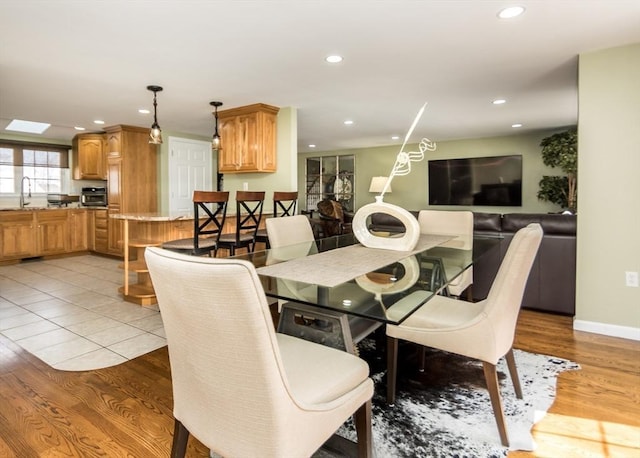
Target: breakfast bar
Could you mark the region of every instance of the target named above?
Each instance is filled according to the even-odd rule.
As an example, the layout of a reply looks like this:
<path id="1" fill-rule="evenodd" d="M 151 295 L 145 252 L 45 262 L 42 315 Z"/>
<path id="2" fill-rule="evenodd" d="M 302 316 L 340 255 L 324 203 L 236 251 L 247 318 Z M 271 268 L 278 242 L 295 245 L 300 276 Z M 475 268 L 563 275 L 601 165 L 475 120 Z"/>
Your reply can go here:
<path id="1" fill-rule="evenodd" d="M 160 246 L 163 242 L 174 239 L 189 237 L 193 235 L 193 215 L 181 213 L 157 212 L 153 213 L 118 213 L 110 214 L 111 218 L 123 220 L 123 233 L 124 263 L 120 266 L 124 271 L 123 285 L 118 290 L 123 296 L 124 300 L 141 305 L 151 305 L 157 302 L 155 292 L 144 259 L 144 250 L 150 246 Z M 130 273 L 135 273 L 137 277 L 132 283 Z"/>
<path id="2" fill-rule="evenodd" d="M 123 286 L 118 289 L 123 296 L 124 300 L 141 305 L 149 305 L 157 303 L 155 293 L 149 277 L 148 270 L 144 262 L 144 250 L 150 246 L 160 246 L 166 241 L 193 237 L 194 231 L 194 214 L 182 212 L 117 213 L 109 213 L 109 217 L 123 221 L 122 245 L 123 249 L 123 263 L 120 267 L 124 270 Z M 236 220 L 235 215 L 226 215 L 223 233 L 231 233 L 235 232 Z M 130 278 L 132 273 L 136 275 L 135 279 Z"/>

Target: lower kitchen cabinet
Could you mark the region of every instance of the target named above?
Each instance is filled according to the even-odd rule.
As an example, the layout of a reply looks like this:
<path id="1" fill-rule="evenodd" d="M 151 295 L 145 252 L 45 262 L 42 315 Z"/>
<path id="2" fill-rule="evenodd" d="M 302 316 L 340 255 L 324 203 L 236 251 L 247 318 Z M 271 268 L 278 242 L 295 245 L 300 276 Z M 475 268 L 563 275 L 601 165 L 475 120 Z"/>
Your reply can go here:
<path id="1" fill-rule="evenodd" d="M 70 209 L 68 212 L 69 236 L 69 251 L 75 252 L 78 251 L 85 251 L 89 249 L 88 238 L 89 231 L 88 216 L 88 211 L 85 209 Z"/>
<path id="2" fill-rule="evenodd" d="M 96 252 L 103 254 L 109 254 L 108 245 L 108 226 L 109 222 L 108 217 L 108 211 L 105 209 L 97 209 L 92 211 L 91 209 L 93 226 L 93 245 L 91 249 Z"/>
<path id="3" fill-rule="evenodd" d="M 37 255 L 37 244 L 34 235 L 34 216 L 33 211 L 8 211 L 0 213 L 0 260 L 8 260 L 26 258 L 32 257 Z"/>
<path id="4" fill-rule="evenodd" d="M 0 261 L 11 261 L 41 256 L 48 256 L 88 250 L 88 236 L 89 232 L 88 211 L 82 208 L 76 208 L 70 209 L 62 208 L 60 209 L 23 210 L 13 210 L 0 212 Z M 106 223 L 106 209 L 105 214 L 105 225 Z"/>
<path id="5" fill-rule="evenodd" d="M 36 233 L 38 245 L 38 254 L 43 256 L 68 252 L 68 240 L 69 236 L 68 217 L 68 210 L 44 210 L 34 212 L 37 225 L 36 228 Z"/>

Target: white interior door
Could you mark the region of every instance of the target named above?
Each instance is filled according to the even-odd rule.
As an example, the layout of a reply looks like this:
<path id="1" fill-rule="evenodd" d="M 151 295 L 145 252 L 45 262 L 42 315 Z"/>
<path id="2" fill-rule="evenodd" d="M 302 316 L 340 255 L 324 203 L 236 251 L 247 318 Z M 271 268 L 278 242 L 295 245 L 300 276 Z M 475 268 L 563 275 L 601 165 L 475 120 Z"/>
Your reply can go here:
<path id="1" fill-rule="evenodd" d="M 213 154 L 210 142 L 173 137 L 169 137 L 169 208 L 170 212 L 192 213 L 193 209 L 192 199 L 194 190 L 215 190 L 213 182 Z"/>

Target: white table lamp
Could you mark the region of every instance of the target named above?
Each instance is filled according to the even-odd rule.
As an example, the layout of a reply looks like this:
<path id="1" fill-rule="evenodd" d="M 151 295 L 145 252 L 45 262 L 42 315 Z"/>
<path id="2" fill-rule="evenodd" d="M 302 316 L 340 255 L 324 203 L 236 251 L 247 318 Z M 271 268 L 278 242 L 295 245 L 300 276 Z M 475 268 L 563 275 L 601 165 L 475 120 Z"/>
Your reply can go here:
<path id="1" fill-rule="evenodd" d="M 370 185 L 369 192 L 379 194 L 383 191 L 386 184 L 390 177 L 382 176 L 375 176 L 377 177 L 372 177 Z M 387 188 L 386 193 L 391 193 L 392 191 L 390 184 Z"/>

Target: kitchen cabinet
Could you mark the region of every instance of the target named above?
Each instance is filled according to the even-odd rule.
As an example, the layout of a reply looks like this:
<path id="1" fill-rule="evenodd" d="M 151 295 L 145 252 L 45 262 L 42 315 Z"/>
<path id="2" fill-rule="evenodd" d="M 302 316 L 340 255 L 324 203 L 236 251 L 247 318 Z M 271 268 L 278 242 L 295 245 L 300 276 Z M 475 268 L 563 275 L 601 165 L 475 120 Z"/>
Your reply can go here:
<path id="1" fill-rule="evenodd" d="M 0 261 L 6 261 L 23 259 L 40 256 L 48 256 L 88 250 L 87 237 L 88 231 L 87 210 L 82 208 L 66 209 L 21 210 L 0 212 Z"/>
<path id="2" fill-rule="evenodd" d="M 97 134 L 92 133 L 88 134 L 80 134 L 75 136 L 72 143 L 73 173 L 74 179 L 79 180 L 106 180 L 106 174 L 105 138 L 103 134 Z"/>
<path id="3" fill-rule="evenodd" d="M 5 211 L 0 214 L 0 260 L 4 261 L 8 260 L 26 258 L 36 256 L 37 252 L 37 247 L 36 240 L 34 236 L 34 211 Z"/>
<path id="4" fill-rule="evenodd" d="M 95 251 L 95 238 L 96 240 L 95 233 L 96 233 L 95 226 L 95 212 L 90 209 L 87 209 L 87 249 L 90 251 Z"/>
<path id="5" fill-rule="evenodd" d="M 108 213 L 106 209 L 98 209 L 92 210 L 93 234 L 93 246 L 91 249 L 99 253 L 108 254 Z"/>
<path id="6" fill-rule="evenodd" d="M 117 214 L 121 212 L 121 201 L 122 159 L 119 154 L 113 154 L 108 157 L 107 172 L 108 184 L 108 213 Z M 124 255 L 122 242 L 123 238 L 123 229 L 122 221 L 109 218 L 107 222 L 107 254 L 112 254 L 120 256 Z"/>
<path id="7" fill-rule="evenodd" d="M 68 215 L 68 211 L 61 209 L 59 210 L 46 210 L 33 212 L 37 223 L 36 232 L 38 251 L 38 255 L 44 256 L 47 255 L 59 254 L 68 252 L 68 240 L 69 236 Z"/>
<path id="8" fill-rule="evenodd" d="M 149 213 L 157 211 L 157 146 L 148 143 L 149 129 L 133 126 L 118 125 L 105 128 L 105 138 L 107 163 L 108 201 L 108 214 L 133 213 Z M 118 256 L 124 256 L 124 246 L 123 241 L 124 233 L 122 220 L 111 218 L 107 218 L 107 253 Z"/>
<path id="9" fill-rule="evenodd" d="M 277 151 L 276 145 L 277 123 L 277 115 L 279 108 L 263 104 L 251 105 L 218 112 L 219 122 L 219 132 L 221 136 L 221 143 L 218 155 L 218 163 L 219 173 L 276 172 L 276 164 Z"/>
<path id="10" fill-rule="evenodd" d="M 77 209 L 72 209 L 68 210 L 69 244 L 69 251 L 74 252 L 81 251 L 85 251 L 89 249 L 88 240 L 88 233 L 89 229 L 88 218 L 88 210 L 79 208 Z"/>

